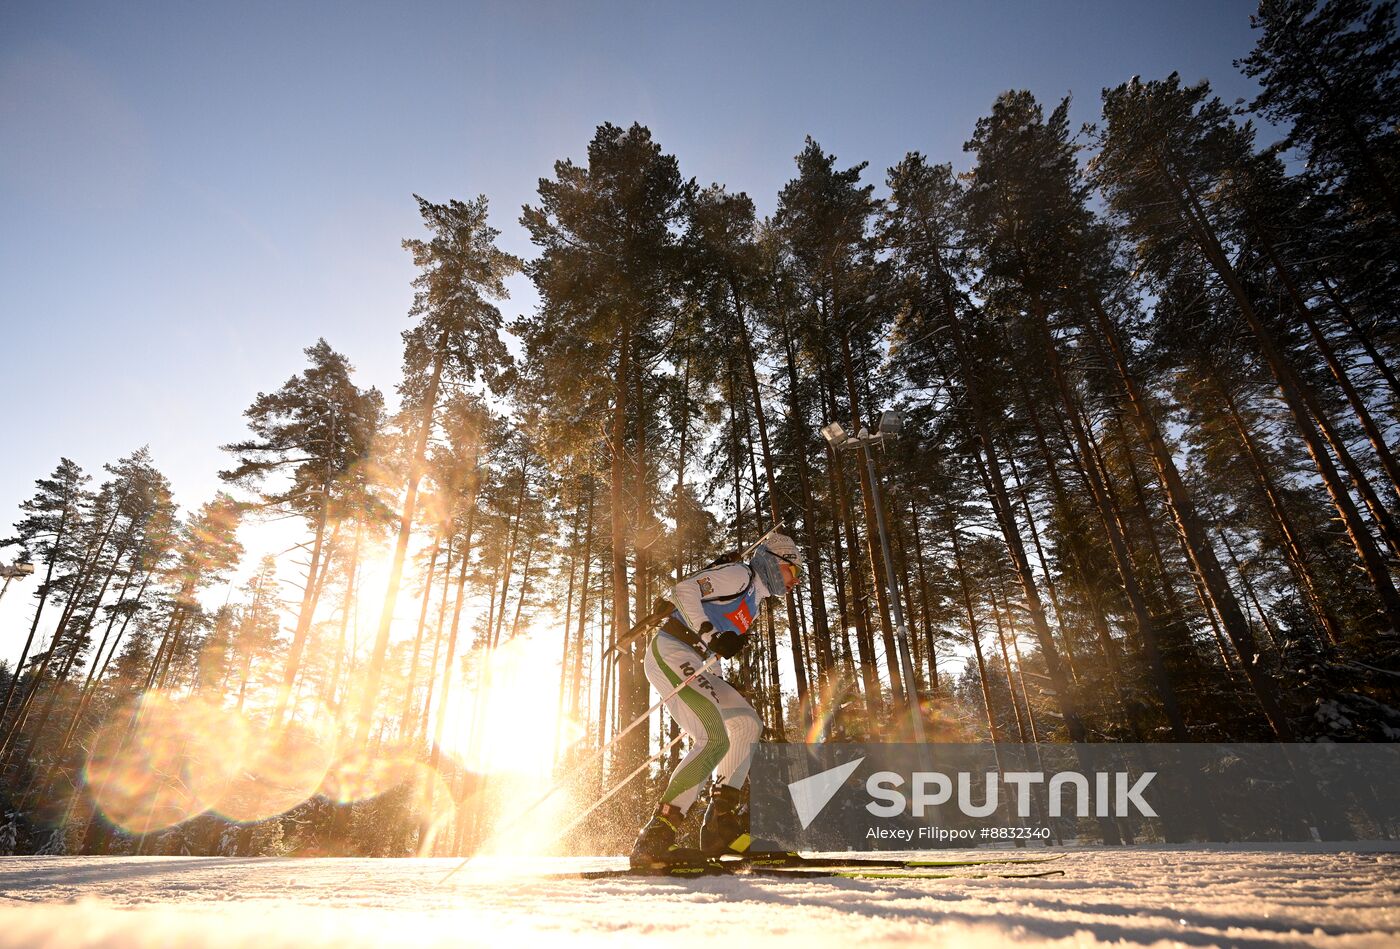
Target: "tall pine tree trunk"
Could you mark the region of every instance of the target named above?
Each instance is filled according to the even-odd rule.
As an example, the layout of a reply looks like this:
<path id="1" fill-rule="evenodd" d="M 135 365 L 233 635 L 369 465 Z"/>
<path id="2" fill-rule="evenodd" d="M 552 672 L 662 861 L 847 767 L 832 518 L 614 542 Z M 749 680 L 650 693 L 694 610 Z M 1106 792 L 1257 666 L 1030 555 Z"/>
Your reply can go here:
<path id="1" fill-rule="evenodd" d="M 928 584 L 919 514 L 916 503 L 911 496 L 910 503 L 911 523 L 919 584 L 921 613 L 926 637 L 925 648 L 930 690 L 936 694 L 942 690 L 939 676 L 936 649 L 935 626 L 932 619 L 930 606 L 931 596 Z"/>
<path id="2" fill-rule="evenodd" d="M 737 285 L 731 280 L 730 285 L 734 300 L 741 341 L 744 351 L 744 364 L 755 412 L 755 422 L 759 436 L 761 455 L 769 498 L 769 511 L 772 525 L 776 525 L 783 521 L 777 503 L 778 492 L 766 420 L 765 405 L 756 370 L 756 357 Z M 800 709 L 806 709 L 809 703 L 808 678 L 804 663 L 794 600 L 793 596 L 783 595 L 786 610 L 794 664 L 794 672 Z M 774 676 L 776 684 L 776 656 L 774 656 Z M 782 591 L 770 591 L 776 594 Z"/>
<path id="3" fill-rule="evenodd" d="M 1060 631 L 1067 666 L 1073 682 L 1078 685 L 1079 675 L 1076 665 L 1076 660 L 1068 634 L 1063 610 L 1049 565 L 1049 560 L 1042 545 L 1035 517 L 1029 502 L 1028 492 L 1015 460 L 1015 454 L 1008 443 L 1005 451 L 1006 459 L 1011 472 L 1017 483 L 1017 494 L 1021 504 L 1041 568 L 1049 598 L 1056 617 L 1056 624 Z"/>
<path id="4" fill-rule="evenodd" d="M 629 329 L 625 328 L 619 332 L 618 364 L 614 384 L 614 399 L 610 451 L 610 482 L 612 621 L 614 641 L 627 633 L 632 624 L 627 571 L 628 521 L 626 506 L 627 453 L 626 444 L 630 408 L 629 399 L 633 342 Z M 615 650 L 613 656 L 619 700 L 629 712 L 634 705 L 641 654 L 636 644 L 632 643 Z M 639 727 L 626 737 L 617 751 L 623 768 L 630 770 L 646 758 L 649 738 L 647 729 Z M 635 808 L 641 797 L 636 790 L 626 793 L 629 802 Z"/>
<path id="5" fill-rule="evenodd" d="M 53 574 L 59 559 L 59 552 L 70 534 L 69 525 L 70 507 L 68 503 L 69 498 L 65 496 L 65 503 L 51 548 L 51 553 L 47 563 L 44 579 L 37 591 L 38 601 L 21 653 L 14 667 L 5 691 L 3 701 L 0 701 L 0 725 L 4 722 L 16 687 L 22 676 L 43 613 L 52 591 Z"/>
<path id="6" fill-rule="evenodd" d="M 1386 442 L 1384 435 L 1372 417 L 1364 400 L 1355 388 L 1331 345 L 1319 327 L 1308 305 L 1302 296 L 1289 270 L 1280 259 L 1273 245 L 1265 237 L 1264 248 L 1286 290 L 1293 307 L 1306 326 L 1314 344 L 1323 358 L 1334 380 L 1340 388 L 1381 464 L 1393 493 L 1400 499 L 1400 464 Z"/>
<path id="7" fill-rule="evenodd" d="M 1185 724 L 1171 679 L 1161 655 L 1157 631 L 1136 573 L 1135 567 L 1122 530 L 1120 515 L 1106 483 L 1105 476 L 1096 463 L 1096 457 L 1050 330 L 1048 312 L 1036 289 L 1027 279 L 1023 284 L 1029 293 L 1035 329 L 1074 441 L 1078 448 L 1079 459 L 1101 518 L 1117 570 L 1135 620 L 1140 645 L 1154 690 L 1161 702 L 1174 740 L 1180 742 L 1188 741 Z"/>
<path id="8" fill-rule="evenodd" d="M 1112 639 L 1101 599 L 1079 552 L 1079 546 L 1084 540 L 1076 530 L 1069 540 L 1069 565 L 1086 598 L 1091 620 L 1111 681 L 1119 695 L 1126 715 L 1127 699 L 1123 692 L 1121 666 L 1117 645 Z M 1051 451 L 1045 430 L 1030 392 L 1022 378 L 1018 386 L 1027 415 L 1032 425 L 1032 433 L 1051 488 L 1054 506 L 1068 529 L 1077 524 L 1065 485 L 1060 476 L 1058 462 Z"/>
<path id="9" fill-rule="evenodd" d="M 1225 405 L 1233 428 L 1238 436 L 1260 489 L 1264 495 L 1282 540 L 1286 560 L 1299 586 L 1329 641 L 1336 645 L 1342 639 L 1342 629 L 1326 603 L 1302 546 L 1301 539 L 1285 506 L 1282 495 L 1227 385 L 1216 378 L 1214 384 Z"/>
<path id="10" fill-rule="evenodd" d="M 798 434 L 798 443 L 795 451 L 796 465 L 803 503 L 804 549 L 809 580 L 807 584 L 812 610 L 813 642 L 818 678 L 829 677 L 832 673 L 833 662 L 830 625 L 825 596 L 820 542 L 817 535 L 819 527 L 812 492 L 810 466 L 806 448 L 809 436 L 807 419 L 798 402 L 799 389 L 795 363 L 794 345 L 788 334 L 787 322 L 785 315 L 782 324 L 785 365 L 789 385 L 788 420 L 790 429 Z"/>
<path id="11" fill-rule="evenodd" d="M 1371 336 L 1358 322 L 1350 307 L 1345 303 L 1337 289 L 1326 277 L 1321 277 L 1321 283 L 1328 298 L 1348 330 L 1361 346 L 1374 368 L 1388 384 L 1392 401 L 1400 399 L 1400 381 L 1390 366 L 1388 361 L 1378 350 Z"/>
<path id="12" fill-rule="evenodd" d="M 438 394 L 446 356 L 447 334 L 445 330 L 437 342 L 431 375 L 423 397 L 423 404 L 410 456 L 405 498 L 400 518 L 388 583 L 368 666 L 368 675 L 357 716 L 354 746 L 362 748 L 367 745 L 381 685 L 392 625 L 402 578 L 404 564 L 412 532 L 420 483 L 423 473 L 427 445 L 433 428 Z"/>
<path id="13" fill-rule="evenodd" d="M 581 689 L 583 673 L 583 658 L 586 641 L 586 623 L 591 582 L 593 529 L 594 523 L 594 486 L 590 475 L 586 525 L 584 539 L 583 572 L 579 601 L 577 638 L 573 656 L 572 680 L 570 688 L 569 717 L 576 722 L 581 712 Z M 566 615 L 566 626 L 569 619 Z"/>
<path id="14" fill-rule="evenodd" d="M 316 524 L 305 586 L 292 641 L 290 645 L 284 671 L 282 687 L 272 720 L 274 727 L 280 726 L 286 707 L 295 684 L 319 595 L 317 580 L 322 555 L 330 501 L 330 484 L 328 480 L 322 484 L 322 501 Z"/>
<path id="15" fill-rule="evenodd" d="M 438 558 L 441 550 L 442 529 L 434 530 L 428 565 L 423 580 L 423 588 L 413 647 L 404 685 L 404 699 L 397 730 L 400 740 L 406 739 L 408 732 L 408 724 L 411 716 L 418 675 L 418 666 L 435 577 Z M 449 538 L 448 559 L 443 571 L 450 571 L 451 546 Z"/>
<path id="16" fill-rule="evenodd" d="M 5 761 L 16 746 L 16 740 L 51 661 L 59 648 L 72 617 L 84 598 L 87 586 L 113 531 L 127 493 L 124 489 L 113 503 L 111 515 L 103 527 L 96 542 L 81 563 L 72 586 L 68 591 L 68 598 L 52 637 L 48 649 L 31 675 L 30 683 L 23 696 L 14 717 L 0 742 L 0 761 Z M 21 669 L 17 666 L 14 681 L 18 680 Z"/>

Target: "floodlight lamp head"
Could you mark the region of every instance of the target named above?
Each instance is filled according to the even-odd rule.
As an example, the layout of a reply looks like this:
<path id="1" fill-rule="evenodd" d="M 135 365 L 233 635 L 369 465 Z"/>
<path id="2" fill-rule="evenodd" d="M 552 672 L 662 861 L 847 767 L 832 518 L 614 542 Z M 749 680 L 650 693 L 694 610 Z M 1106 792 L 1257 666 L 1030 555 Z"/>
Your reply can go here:
<path id="1" fill-rule="evenodd" d="M 849 439 L 849 437 L 839 422 L 833 422 L 821 428 L 821 434 L 830 445 L 834 448 L 838 448 Z"/>
<path id="2" fill-rule="evenodd" d="M 881 413 L 877 428 L 878 432 L 883 435 L 898 435 L 902 427 L 902 416 L 897 410 L 887 410 Z"/>

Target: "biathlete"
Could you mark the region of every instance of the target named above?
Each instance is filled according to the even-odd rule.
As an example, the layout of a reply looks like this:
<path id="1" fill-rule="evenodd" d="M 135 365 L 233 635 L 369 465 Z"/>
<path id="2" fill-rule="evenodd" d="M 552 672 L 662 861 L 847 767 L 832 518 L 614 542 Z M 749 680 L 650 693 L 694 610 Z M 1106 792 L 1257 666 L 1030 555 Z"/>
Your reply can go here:
<path id="1" fill-rule="evenodd" d="M 748 850 L 747 809 L 742 808 L 742 790 L 762 728 L 762 720 L 742 695 L 711 669 L 692 679 L 664 704 L 691 744 L 676 769 L 651 820 L 642 829 L 631 855 L 632 867 L 655 868 Z M 730 659 L 743 650 L 764 599 L 789 595 L 799 580 L 800 560 L 795 542 L 786 535 L 771 532 L 755 549 L 748 562 L 718 562 L 674 585 L 669 601 L 675 608 L 647 644 L 644 670 L 651 685 L 663 694 L 671 693 L 714 655 Z M 701 828 L 698 852 L 677 845 L 678 829 L 712 771 L 715 778 Z"/>

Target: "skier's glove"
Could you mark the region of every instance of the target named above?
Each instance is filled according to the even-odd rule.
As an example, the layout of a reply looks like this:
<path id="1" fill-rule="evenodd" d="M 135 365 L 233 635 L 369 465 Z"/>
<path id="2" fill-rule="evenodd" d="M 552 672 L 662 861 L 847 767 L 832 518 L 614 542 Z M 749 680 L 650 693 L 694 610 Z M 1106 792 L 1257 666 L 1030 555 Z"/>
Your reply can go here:
<path id="1" fill-rule="evenodd" d="M 710 649 L 718 655 L 724 658 L 732 658 L 742 650 L 744 643 L 744 635 L 732 630 L 726 630 L 721 632 L 711 634 L 708 644 Z"/>

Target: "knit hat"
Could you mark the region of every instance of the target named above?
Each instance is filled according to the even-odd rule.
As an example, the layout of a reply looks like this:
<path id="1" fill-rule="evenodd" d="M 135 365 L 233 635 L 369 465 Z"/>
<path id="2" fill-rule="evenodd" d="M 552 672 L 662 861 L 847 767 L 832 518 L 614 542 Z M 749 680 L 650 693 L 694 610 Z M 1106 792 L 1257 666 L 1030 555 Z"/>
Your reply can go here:
<path id="1" fill-rule="evenodd" d="M 756 549 L 751 559 L 751 566 L 772 595 L 779 596 L 785 593 L 786 587 L 781 570 L 783 563 L 792 566 L 800 571 L 801 567 L 800 555 L 796 543 L 789 536 L 779 533 L 772 533 Z"/>

